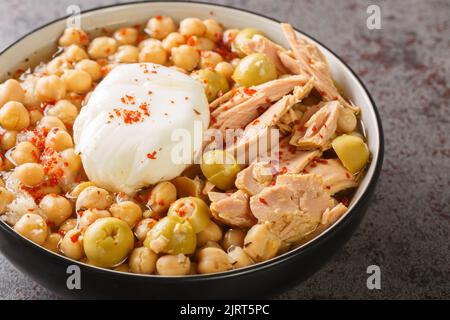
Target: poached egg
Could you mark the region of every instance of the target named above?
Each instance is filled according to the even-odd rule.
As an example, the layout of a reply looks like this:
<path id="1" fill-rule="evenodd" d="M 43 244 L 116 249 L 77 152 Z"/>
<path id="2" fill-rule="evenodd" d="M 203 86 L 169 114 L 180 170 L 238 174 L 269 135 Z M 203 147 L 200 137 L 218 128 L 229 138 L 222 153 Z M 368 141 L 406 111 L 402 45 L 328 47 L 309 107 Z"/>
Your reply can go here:
<path id="1" fill-rule="evenodd" d="M 91 94 L 87 103 L 82 109 L 74 124 L 74 137 L 76 152 L 80 154 L 84 169 L 89 179 L 101 187 L 110 191 L 131 194 L 146 186 L 171 179 L 181 174 L 201 151 L 202 143 L 202 135 L 195 132 L 200 127 L 202 133 L 208 128 L 210 119 L 208 103 L 201 83 L 182 73 L 163 66 L 150 63 L 139 63 L 116 66 L 98 85 Z M 190 148 L 183 149 L 184 162 L 175 156 L 180 152 L 180 136 L 190 140 Z"/>

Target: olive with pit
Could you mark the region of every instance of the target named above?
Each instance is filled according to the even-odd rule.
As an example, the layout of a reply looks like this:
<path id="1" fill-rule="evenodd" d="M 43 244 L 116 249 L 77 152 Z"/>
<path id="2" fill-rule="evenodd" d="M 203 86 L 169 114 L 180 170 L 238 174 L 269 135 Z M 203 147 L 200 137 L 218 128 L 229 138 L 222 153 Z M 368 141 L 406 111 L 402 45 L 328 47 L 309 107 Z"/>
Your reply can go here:
<path id="1" fill-rule="evenodd" d="M 220 189 L 224 190 L 228 190 L 234 187 L 236 177 L 240 170 L 240 167 L 237 163 L 235 158 L 229 153 L 225 151 L 221 150 L 212 150 L 203 154 L 203 160 L 201 164 L 201 168 L 202 172 L 207 179 L 213 184 Z"/>
<path id="2" fill-rule="evenodd" d="M 88 227 L 84 235 L 83 243 L 85 253 L 89 261 L 98 266 L 108 268 L 116 266 L 125 259 L 134 246 L 134 238 L 133 233 L 127 223 L 117 218 L 110 217 L 108 218 L 100 218 Z"/>
<path id="3" fill-rule="evenodd" d="M 195 251 L 196 245 L 196 236 L 192 225 L 187 221 L 176 215 L 170 215 L 172 216 L 167 216 L 157 222 L 148 233 L 143 245 L 150 249 L 156 253 L 181 254 L 191 254 Z"/>
<path id="4" fill-rule="evenodd" d="M 244 58 L 245 54 L 243 51 L 243 48 L 247 40 L 252 38 L 255 35 L 261 35 L 265 36 L 263 32 L 255 28 L 247 28 L 240 30 L 237 34 L 232 44 L 233 48 L 241 59 L 243 56 Z"/>
<path id="5" fill-rule="evenodd" d="M 204 230 L 208 224 L 210 220 L 210 213 L 209 208 L 204 201 L 199 198 L 193 197 L 187 197 L 179 199 L 170 206 L 168 213 L 169 216 L 175 215 L 180 217 L 187 221 L 191 224 L 196 234 Z"/>
<path id="6" fill-rule="evenodd" d="M 369 160 L 370 153 L 368 147 L 364 141 L 360 137 L 352 135 L 344 135 L 339 136 L 332 141 L 332 146 L 337 155 L 346 169 L 353 173 L 357 173 L 365 167 Z"/>
<path id="7" fill-rule="evenodd" d="M 216 97 L 220 94 L 226 93 L 229 89 L 229 85 L 227 80 L 225 76 L 218 72 L 208 69 L 202 69 L 195 72 L 193 72 L 191 76 L 203 84 L 205 88 L 205 92 L 209 102 L 213 101 Z"/>
<path id="8" fill-rule="evenodd" d="M 265 54 L 259 53 L 254 53 L 243 58 L 239 63 L 235 69 L 232 77 L 235 82 L 240 85 L 245 87 L 249 87 L 254 86 L 273 80 L 277 78 L 277 72 L 275 64 Z"/>

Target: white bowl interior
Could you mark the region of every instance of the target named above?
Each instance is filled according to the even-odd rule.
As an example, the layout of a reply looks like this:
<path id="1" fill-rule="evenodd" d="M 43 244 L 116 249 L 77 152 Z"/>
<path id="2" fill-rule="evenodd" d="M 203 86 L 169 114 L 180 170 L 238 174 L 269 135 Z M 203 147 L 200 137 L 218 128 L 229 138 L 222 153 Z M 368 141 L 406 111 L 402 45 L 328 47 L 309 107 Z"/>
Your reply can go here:
<path id="1" fill-rule="evenodd" d="M 263 31 L 273 40 L 288 48 L 288 45 L 277 22 L 257 15 L 236 9 L 205 4 L 193 3 L 159 2 L 151 2 L 116 6 L 88 12 L 82 15 L 81 26 L 84 30 L 92 32 L 102 28 L 114 28 L 125 25 L 134 25 L 145 22 L 151 17 L 157 15 L 165 15 L 170 16 L 179 21 L 185 17 L 213 18 L 221 22 L 227 27 L 241 28 L 246 27 L 254 27 Z M 372 155 L 372 161 L 352 200 L 350 208 L 359 200 L 366 189 L 375 170 L 376 164 L 379 156 L 380 134 L 378 130 L 376 115 L 371 100 L 361 84 L 353 73 L 331 52 L 316 42 L 329 61 L 334 79 L 338 82 L 348 97 L 361 108 L 363 121 L 370 151 Z M 56 48 L 55 42 L 66 26 L 66 19 L 51 24 L 25 37 L 0 55 L 0 81 L 6 80 L 17 68 L 25 69 L 47 59 Z"/>

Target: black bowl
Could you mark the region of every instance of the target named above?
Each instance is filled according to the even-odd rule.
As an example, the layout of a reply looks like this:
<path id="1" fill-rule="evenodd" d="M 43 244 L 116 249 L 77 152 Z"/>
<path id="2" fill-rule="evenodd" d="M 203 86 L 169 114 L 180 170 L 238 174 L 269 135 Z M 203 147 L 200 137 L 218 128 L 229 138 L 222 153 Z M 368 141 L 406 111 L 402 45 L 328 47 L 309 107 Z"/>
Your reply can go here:
<path id="1" fill-rule="evenodd" d="M 373 116 L 372 130 L 377 137 L 376 153 L 371 164 L 370 176 L 366 176 L 367 182 L 357 200 L 343 218 L 323 233 L 305 245 L 266 262 L 248 268 L 211 275 L 176 277 L 166 277 L 129 274 L 97 268 L 60 256 L 40 247 L 16 233 L 1 220 L 0 225 L 0 250 L 16 267 L 36 281 L 61 296 L 75 298 L 81 298 L 170 299 L 215 299 L 266 298 L 295 286 L 312 275 L 336 253 L 351 236 L 363 217 L 375 188 L 381 169 L 383 157 L 383 134 L 380 118 L 373 101 L 363 84 L 343 61 L 334 55 L 341 65 L 351 73 L 363 94 L 369 98 Z M 196 10 L 234 11 L 239 9 L 200 3 L 182 3 L 181 5 Z M 54 27 L 58 22 L 61 26 L 62 18 L 32 32 L 3 51 L 1 55 L 8 51 L 17 49 L 16 45 L 28 40 L 27 37 L 37 31 L 52 28 L 57 32 L 62 31 L 62 27 Z M 128 9 L 139 6 L 147 6 L 150 10 L 155 3 L 128 3 L 128 4 L 105 7 L 88 11 L 92 13 L 113 8 Z M 172 6 L 177 6 L 181 3 L 171 2 L 162 4 L 170 11 Z M 78 284 L 75 278 L 78 273 L 80 277 L 80 289 L 72 288 Z M 264 16 L 253 14 L 255 18 L 276 21 Z"/>

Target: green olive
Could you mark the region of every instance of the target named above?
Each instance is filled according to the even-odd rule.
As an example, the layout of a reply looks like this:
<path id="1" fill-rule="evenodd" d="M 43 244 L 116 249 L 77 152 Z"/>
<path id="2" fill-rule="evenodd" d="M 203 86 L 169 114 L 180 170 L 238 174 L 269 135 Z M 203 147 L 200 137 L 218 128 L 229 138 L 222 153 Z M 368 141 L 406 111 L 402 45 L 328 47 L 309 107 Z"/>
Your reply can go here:
<path id="1" fill-rule="evenodd" d="M 187 197 L 185 198 L 180 198 L 170 206 L 168 213 L 169 216 L 175 215 L 180 217 L 189 222 L 192 226 L 196 234 L 204 230 L 208 224 L 210 220 L 210 211 L 208 206 L 202 199 L 194 197 Z"/>
<path id="2" fill-rule="evenodd" d="M 235 181 L 236 177 L 240 170 L 240 166 L 237 164 L 236 160 L 232 155 L 225 151 L 221 150 L 212 150 L 203 154 L 203 160 L 201 164 L 201 169 L 205 177 L 213 184 L 219 188 L 223 190 L 228 190 L 233 188 Z"/>
<path id="3" fill-rule="evenodd" d="M 360 137 L 352 135 L 344 135 L 339 136 L 332 141 L 332 146 L 345 168 L 347 168 L 351 173 L 356 173 L 365 167 L 369 159 L 370 153 L 368 148 L 366 144 Z"/>
<path id="4" fill-rule="evenodd" d="M 275 64 L 264 54 L 260 53 L 254 53 L 242 59 L 237 66 L 234 72 L 232 77 L 235 82 L 240 85 L 245 87 L 249 87 L 261 84 L 277 78 L 277 72 Z"/>
<path id="5" fill-rule="evenodd" d="M 208 69 L 202 69 L 192 73 L 191 76 L 195 79 L 199 81 L 203 84 L 205 88 L 205 92 L 209 102 L 213 101 L 217 97 L 219 93 L 226 93 L 229 89 L 229 85 L 227 80 L 222 74 L 212 70 Z"/>
<path id="6" fill-rule="evenodd" d="M 191 223 L 176 215 L 171 215 L 165 217 L 158 221 L 148 233 L 143 245 L 157 253 L 180 254 L 191 254 L 195 251 L 196 245 L 196 236 Z"/>
<path id="7" fill-rule="evenodd" d="M 245 40 L 250 39 L 255 35 L 260 35 L 265 36 L 263 32 L 255 28 L 245 28 L 238 32 L 235 39 L 234 38 L 233 47 L 234 51 L 237 53 L 240 58 L 244 58 L 245 54 L 242 50 Z"/>
<path id="8" fill-rule="evenodd" d="M 134 246 L 134 238 L 133 233 L 127 223 L 117 218 L 109 217 L 98 219 L 88 227 L 84 234 L 83 241 L 84 250 L 87 257 L 94 265 L 107 268 L 114 267 L 123 261 Z"/>

